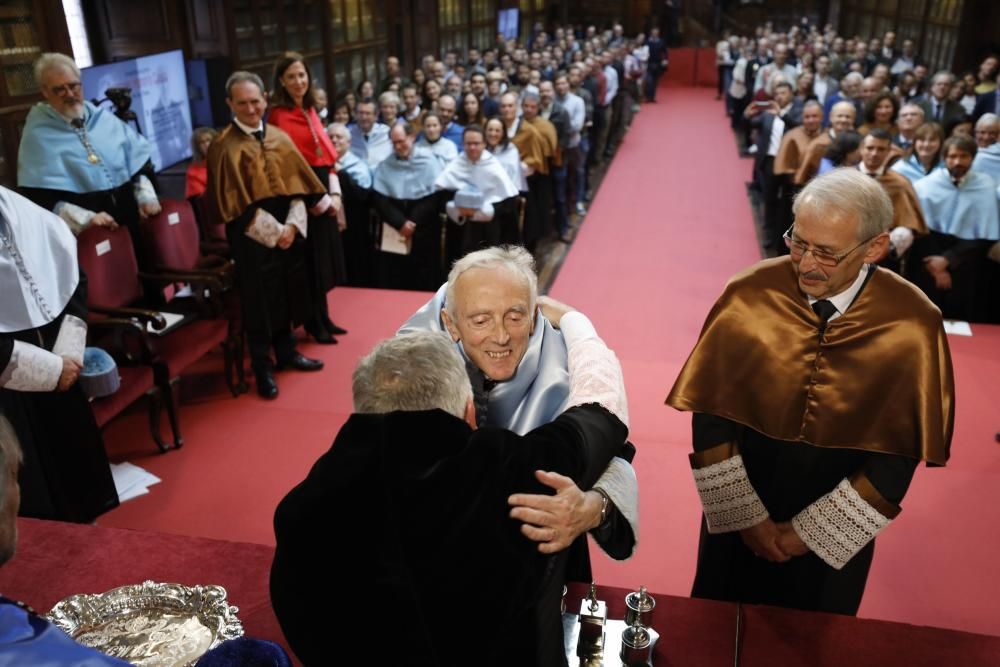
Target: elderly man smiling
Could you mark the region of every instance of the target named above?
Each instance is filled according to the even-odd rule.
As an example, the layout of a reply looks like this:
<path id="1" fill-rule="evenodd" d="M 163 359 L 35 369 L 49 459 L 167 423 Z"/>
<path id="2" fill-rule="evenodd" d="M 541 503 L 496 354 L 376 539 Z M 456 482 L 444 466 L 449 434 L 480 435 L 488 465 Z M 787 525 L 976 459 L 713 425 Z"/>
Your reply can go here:
<path id="1" fill-rule="evenodd" d="M 448 331 L 463 355 L 472 384 L 477 425 L 502 427 L 523 434 L 554 419 L 564 408 L 569 394 L 566 338 L 579 334 L 572 327 L 593 328 L 583 315 L 566 320 L 567 331 L 559 330 L 563 313 L 573 310 L 560 304 L 551 320 L 537 312 L 537 281 L 531 255 L 521 247 L 503 246 L 472 252 L 455 263 L 444 287 L 402 326 L 400 333 L 417 330 Z M 634 551 L 638 537 L 638 492 L 634 470 L 624 458 L 615 458 L 592 489 L 583 493 L 568 477 L 541 472 L 538 479 L 558 492 L 555 496 L 514 495 L 512 517 L 525 522 L 521 532 L 539 543 L 540 552 L 555 553 L 574 543 L 574 548 L 558 564 L 567 568 L 567 579 L 589 581 L 589 565 L 585 540 L 575 539 L 590 529 L 601 548 L 615 559 L 627 559 Z"/>

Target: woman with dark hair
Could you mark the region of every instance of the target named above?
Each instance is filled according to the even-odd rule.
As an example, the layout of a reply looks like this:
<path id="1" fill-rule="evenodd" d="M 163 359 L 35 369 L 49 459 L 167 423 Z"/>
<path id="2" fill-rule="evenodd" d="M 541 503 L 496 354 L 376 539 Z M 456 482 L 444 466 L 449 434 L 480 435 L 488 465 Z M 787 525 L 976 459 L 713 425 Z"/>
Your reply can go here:
<path id="1" fill-rule="evenodd" d="M 463 96 L 461 109 L 458 114 L 457 122 L 464 127 L 471 125 L 477 125 L 481 127 L 485 125 L 486 120 L 479 100 L 474 93 L 469 92 Z"/>
<path id="2" fill-rule="evenodd" d="M 818 172 L 821 175 L 839 167 L 854 167 L 861 161 L 860 146 L 863 136 L 858 132 L 850 130 L 835 137 L 822 158 Z"/>
<path id="3" fill-rule="evenodd" d="M 857 131 L 862 135 L 867 134 L 870 129 L 875 128 L 884 129 L 892 135 L 896 135 L 896 120 L 899 112 L 900 106 L 896 97 L 890 93 L 884 92 L 876 95 L 866 104 L 864 114 L 865 122 Z"/>
<path id="4" fill-rule="evenodd" d="M 496 219 L 499 228 L 501 244 L 522 244 L 523 240 L 519 230 L 519 218 L 523 193 L 527 193 L 527 184 L 519 151 L 516 145 L 511 142 L 507 134 L 505 125 L 499 117 L 492 117 L 484 125 L 486 148 L 502 165 L 521 196 L 512 198 L 494 206 Z"/>
<path id="5" fill-rule="evenodd" d="M 346 125 L 353 123 L 353 108 L 346 98 L 347 97 L 339 97 L 333 106 L 332 121 Z"/>
<path id="6" fill-rule="evenodd" d="M 439 115 L 435 112 L 429 112 L 424 115 L 422 131 L 415 142 L 417 146 L 421 146 L 429 149 L 441 163 L 442 168 L 448 165 L 459 154 L 454 142 L 443 137 L 443 124 Z"/>
<path id="7" fill-rule="evenodd" d="M 817 96 L 813 89 L 813 85 L 815 76 L 812 70 L 806 69 L 798 77 L 796 81 L 796 93 L 794 99 L 798 104 L 803 104 L 810 100 L 817 100 Z"/>
<path id="8" fill-rule="evenodd" d="M 185 199 L 191 200 L 202 195 L 207 187 L 207 171 L 206 160 L 208 148 L 217 133 L 215 129 L 208 127 L 199 127 L 194 130 L 191 137 L 192 159 L 186 173 Z"/>
<path id="9" fill-rule="evenodd" d="M 374 84 L 368 80 L 363 80 L 356 88 L 358 99 L 363 100 L 374 98 L 375 92 Z"/>
<path id="10" fill-rule="evenodd" d="M 941 156 L 941 149 L 945 138 L 942 126 L 935 122 L 928 122 L 920 126 L 915 133 L 912 152 L 904 158 L 896 161 L 891 168 L 909 179 L 913 184 L 933 171 L 943 167 Z"/>
<path id="11" fill-rule="evenodd" d="M 418 67 L 413 72 L 410 80 L 417 88 L 419 90 L 422 92 L 424 84 L 427 79 L 426 74 L 422 69 Z"/>
<path id="12" fill-rule="evenodd" d="M 334 167 L 337 160 L 337 153 L 316 112 L 311 74 L 302 54 L 287 52 L 277 60 L 274 67 L 269 124 L 281 129 L 289 136 L 321 182 L 327 189 L 328 195 L 310 210 L 305 241 L 306 265 L 310 286 L 310 310 L 305 323 L 305 330 L 321 344 L 333 344 L 337 341 L 332 335 L 348 333 L 332 322 L 328 311 L 327 292 L 345 279 L 344 259 L 339 227 L 336 216 L 342 204 L 341 188 Z"/>
<path id="13" fill-rule="evenodd" d="M 431 78 L 425 81 L 422 88 L 423 98 L 422 108 L 428 111 L 437 111 L 437 103 L 442 91 L 441 86 L 436 79 Z"/>

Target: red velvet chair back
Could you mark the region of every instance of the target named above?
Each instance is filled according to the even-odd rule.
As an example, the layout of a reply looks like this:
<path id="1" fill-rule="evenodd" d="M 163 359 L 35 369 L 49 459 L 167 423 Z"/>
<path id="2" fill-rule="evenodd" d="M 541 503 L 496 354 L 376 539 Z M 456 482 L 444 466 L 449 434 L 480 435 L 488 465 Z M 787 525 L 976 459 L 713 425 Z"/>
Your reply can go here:
<path id="1" fill-rule="evenodd" d="M 142 287 L 138 277 L 138 268 L 129 231 L 126 227 L 120 226 L 115 230 L 92 225 L 82 231 L 77 239 L 77 249 L 80 266 L 88 278 L 88 303 L 99 307 L 112 308 L 128 306 L 143 297 Z"/>
<path id="2" fill-rule="evenodd" d="M 226 242 L 227 238 L 225 226 L 225 223 L 220 220 L 214 205 L 207 196 L 203 195 L 192 199 L 193 203 L 197 208 L 197 215 L 201 228 L 204 240 L 209 241 L 217 241 Z"/>
<path id="3" fill-rule="evenodd" d="M 143 246 L 154 267 L 161 269 L 189 270 L 196 267 L 200 258 L 200 246 L 198 226 L 190 203 L 185 200 L 161 199 L 161 213 L 144 220 L 140 224 Z"/>

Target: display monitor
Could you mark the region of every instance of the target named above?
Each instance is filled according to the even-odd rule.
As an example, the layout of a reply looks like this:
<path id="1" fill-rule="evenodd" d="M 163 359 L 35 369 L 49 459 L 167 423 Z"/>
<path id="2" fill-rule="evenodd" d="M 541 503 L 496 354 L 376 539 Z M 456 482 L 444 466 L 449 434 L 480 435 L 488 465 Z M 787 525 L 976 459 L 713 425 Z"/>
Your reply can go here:
<path id="1" fill-rule="evenodd" d="M 502 35 L 505 40 L 518 39 L 519 29 L 519 9 L 513 8 L 511 9 L 503 9 L 498 11 L 498 33 Z"/>
<path id="2" fill-rule="evenodd" d="M 158 54 L 86 68 L 81 71 L 84 93 L 87 98 L 113 111 L 114 106 L 107 94 L 108 89 L 126 88 L 131 90 L 131 110 L 140 131 L 151 143 L 154 168 L 159 171 L 191 157 L 190 139 L 192 130 L 185 64 L 182 51 L 177 50 Z"/>

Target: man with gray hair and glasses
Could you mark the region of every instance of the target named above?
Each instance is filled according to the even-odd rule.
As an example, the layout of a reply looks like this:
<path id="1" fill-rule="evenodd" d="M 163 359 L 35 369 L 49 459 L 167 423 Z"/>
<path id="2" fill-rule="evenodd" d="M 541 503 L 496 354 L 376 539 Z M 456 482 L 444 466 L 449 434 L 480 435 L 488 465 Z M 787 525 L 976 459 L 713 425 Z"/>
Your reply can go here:
<path id="1" fill-rule="evenodd" d="M 522 435 L 494 427 L 477 428 L 476 409 L 465 363 L 446 334 L 418 330 L 384 341 L 359 362 L 353 376 L 354 410 L 328 452 L 321 457 L 304 480 L 281 501 L 275 515 L 276 552 L 271 575 L 271 601 L 290 646 L 304 664 L 327 664 L 334 651 L 330 631 L 368 643 L 373 622 L 388 606 L 407 621 L 395 625 L 387 640 L 372 646 L 380 663 L 415 665 L 565 665 L 560 609 L 562 585 L 554 558 L 535 549 L 508 514 L 510 494 L 542 492 L 541 479 L 558 473 L 585 487 L 592 483 L 626 440 L 628 419 L 621 365 L 582 316 L 555 302 L 542 300 L 541 309 L 568 325 L 580 319 L 568 341 L 569 395 L 564 412 L 553 421 Z M 476 625 L 474 645 L 456 639 L 469 601 L 488 610 L 484 622 Z"/>
<path id="2" fill-rule="evenodd" d="M 129 230 L 141 269 L 147 264 L 139 242 L 138 221 L 160 212 L 160 205 L 151 181 L 154 173 L 149 142 L 105 107 L 98 107 L 85 100 L 79 69 L 73 59 L 61 53 L 45 53 L 34 63 L 34 75 L 44 101 L 33 106 L 27 116 L 18 155 L 18 186 L 23 194 L 39 205 L 59 215 L 75 233 L 90 225 L 113 227 L 124 224 Z"/>
<path id="3" fill-rule="evenodd" d="M 785 236 L 791 255 L 758 263 L 733 278 L 709 314 L 700 338 L 666 400 L 669 406 L 692 413 L 694 453 L 689 456 L 704 513 L 692 596 L 854 615 L 860 604 L 874 553 L 874 537 L 894 520 L 918 463 L 942 467 L 948 460 L 955 411 L 951 361 L 940 312 L 914 285 L 876 264 L 886 254 L 893 217 L 892 203 L 880 183 L 855 169 L 841 168 L 810 181 L 794 201 L 794 223 Z"/>

